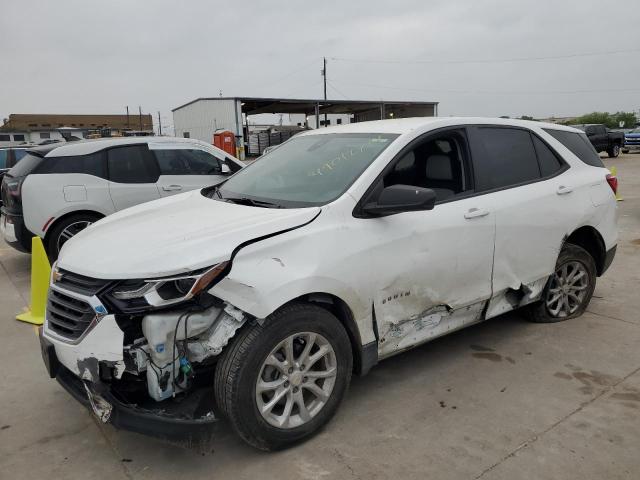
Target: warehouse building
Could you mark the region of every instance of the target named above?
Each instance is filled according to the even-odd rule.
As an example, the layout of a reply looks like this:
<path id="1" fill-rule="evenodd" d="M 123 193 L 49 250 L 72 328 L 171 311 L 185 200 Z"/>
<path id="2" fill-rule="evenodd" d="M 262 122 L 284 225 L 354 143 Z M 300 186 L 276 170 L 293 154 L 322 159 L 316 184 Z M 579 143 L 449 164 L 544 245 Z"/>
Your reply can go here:
<path id="1" fill-rule="evenodd" d="M 152 116 L 148 114 L 123 115 L 117 114 L 11 114 L 0 127 L 0 144 L 40 143 L 44 141 L 51 141 L 74 137 L 78 139 L 102 136 L 120 136 L 130 134 L 141 134 L 146 135 L 153 134 Z"/>
<path id="2" fill-rule="evenodd" d="M 325 126 L 391 118 L 422 117 L 437 116 L 438 102 L 386 101 L 298 99 L 297 99 L 241 97 L 213 97 L 209 98 L 199 98 L 173 109 L 175 136 L 193 138 L 212 143 L 214 132 L 226 129 L 234 133 L 236 140 L 236 151 L 239 158 L 260 155 L 266 146 L 280 143 L 299 131 Z M 253 118 L 262 118 L 262 114 L 274 114 L 279 116 L 275 123 L 255 122 Z"/>

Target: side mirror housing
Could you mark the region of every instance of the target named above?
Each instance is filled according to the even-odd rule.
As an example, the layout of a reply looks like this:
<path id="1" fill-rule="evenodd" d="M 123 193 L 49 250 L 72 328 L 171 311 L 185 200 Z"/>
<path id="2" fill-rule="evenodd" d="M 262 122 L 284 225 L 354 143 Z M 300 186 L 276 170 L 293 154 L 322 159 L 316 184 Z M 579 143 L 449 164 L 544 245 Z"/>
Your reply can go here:
<path id="1" fill-rule="evenodd" d="M 436 193 L 431 189 L 399 184 L 384 188 L 375 202 L 368 203 L 363 207 L 363 211 L 367 214 L 373 216 L 383 216 L 410 211 L 420 211 L 433 209 L 436 201 Z"/>
<path id="2" fill-rule="evenodd" d="M 225 163 L 221 163 L 221 174 L 226 175 L 227 175 L 231 173 L 231 170 L 229 166 Z"/>

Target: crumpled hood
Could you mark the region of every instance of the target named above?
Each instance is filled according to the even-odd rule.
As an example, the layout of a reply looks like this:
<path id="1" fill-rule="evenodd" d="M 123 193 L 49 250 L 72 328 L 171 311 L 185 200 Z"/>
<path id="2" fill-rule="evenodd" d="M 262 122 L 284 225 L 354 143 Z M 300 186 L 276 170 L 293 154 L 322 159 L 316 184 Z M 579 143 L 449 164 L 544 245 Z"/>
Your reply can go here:
<path id="1" fill-rule="evenodd" d="M 271 209 L 233 204 L 204 197 L 198 190 L 135 206 L 107 217 L 86 229 L 65 243 L 59 255 L 58 266 L 63 269 L 94 278 L 111 279 L 152 278 L 183 273 L 229 260 L 234 249 L 243 243 L 260 237 L 300 226 L 313 220 L 320 211 L 319 207 L 295 209 Z"/>

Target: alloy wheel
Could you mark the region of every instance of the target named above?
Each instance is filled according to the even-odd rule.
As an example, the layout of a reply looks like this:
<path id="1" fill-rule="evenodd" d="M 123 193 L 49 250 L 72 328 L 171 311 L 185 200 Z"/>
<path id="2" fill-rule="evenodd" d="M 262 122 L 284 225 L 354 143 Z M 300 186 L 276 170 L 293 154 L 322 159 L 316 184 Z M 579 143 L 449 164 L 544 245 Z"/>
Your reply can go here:
<path id="1" fill-rule="evenodd" d="M 551 278 L 545 302 L 548 313 L 553 317 L 560 318 L 564 318 L 576 312 L 583 302 L 586 296 L 589 285 L 589 275 L 587 269 L 581 262 L 576 261 L 572 261 L 564 264 L 559 267 Z"/>
<path id="2" fill-rule="evenodd" d="M 57 251 L 59 252 L 66 241 L 67 241 L 78 233 L 86 228 L 94 222 L 86 220 L 82 220 L 80 221 L 74 222 L 68 225 L 63 229 L 58 237 L 56 245 Z"/>
<path id="3" fill-rule="evenodd" d="M 274 427 L 285 429 L 298 427 L 308 422 L 318 414 L 329 400 L 336 381 L 337 363 L 335 351 L 327 339 L 318 333 L 308 332 L 301 332 L 289 336 L 280 342 L 267 356 L 262 365 L 256 384 L 256 401 L 259 412 L 265 421 Z"/>

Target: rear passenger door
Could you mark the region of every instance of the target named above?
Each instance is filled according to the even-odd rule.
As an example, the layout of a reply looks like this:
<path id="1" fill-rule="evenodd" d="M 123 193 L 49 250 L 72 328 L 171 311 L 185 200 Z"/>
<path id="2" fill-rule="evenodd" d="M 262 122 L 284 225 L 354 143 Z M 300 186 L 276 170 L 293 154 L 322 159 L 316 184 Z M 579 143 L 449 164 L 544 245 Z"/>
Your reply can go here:
<path id="1" fill-rule="evenodd" d="M 147 144 L 116 147 L 107 150 L 109 183 L 109 191 L 116 211 L 142 203 L 161 198 L 156 183 L 159 177 L 159 171 L 155 160 L 148 148 Z"/>
<path id="2" fill-rule="evenodd" d="M 212 154 L 193 145 L 170 145 L 156 144 L 151 147 L 160 169 L 160 176 L 158 180 L 158 188 L 161 196 L 167 196 L 220 183 L 225 178 L 222 172 L 222 162 Z"/>
<path id="3" fill-rule="evenodd" d="M 483 192 L 495 216 L 496 228 L 492 283 L 493 297 L 488 308 L 486 316 L 490 318 L 537 298 L 546 284 L 547 278 L 554 270 L 555 263 L 566 232 L 576 220 L 577 197 L 572 194 L 571 175 L 566 171 L 568 167 L 554 151 L 539 137 L 528 129 L 497 126 L 477 126 L 469 129 L 478 194 Z"/>

